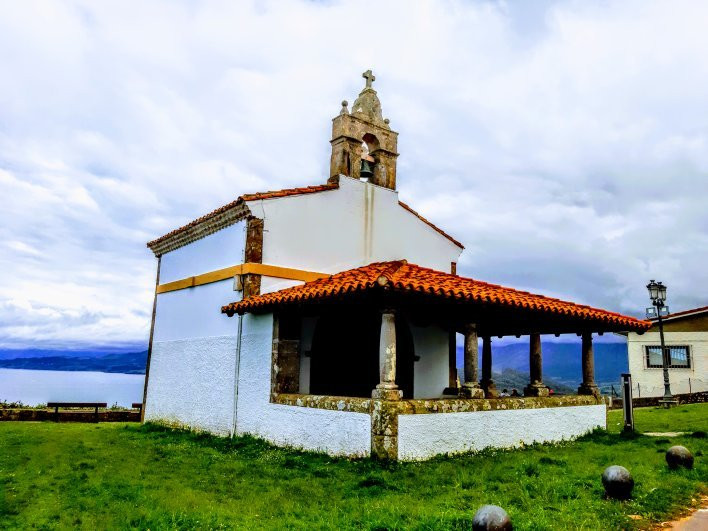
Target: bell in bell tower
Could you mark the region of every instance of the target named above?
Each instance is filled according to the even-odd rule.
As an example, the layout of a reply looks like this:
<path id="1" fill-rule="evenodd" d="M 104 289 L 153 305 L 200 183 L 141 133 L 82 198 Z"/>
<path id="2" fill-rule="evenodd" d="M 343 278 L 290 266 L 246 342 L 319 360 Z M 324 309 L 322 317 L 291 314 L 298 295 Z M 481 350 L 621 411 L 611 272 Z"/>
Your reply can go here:
<path id="1" fill-rule="evenodd" d="M 375 78 L 370 69 L 361 75 L 366 79 L 366 85 L 355 101 L 350 114 L 347 101 L 342 101 L 342 108 L 338 116 L 333 119 L 330 178 L 342 174 L 357 179 L 366 179 L 374 184 L 395 190 L 396 186 L 397 133 L 391 130 L 388 119 L 383 119 L 381 105 L 376 92 L 371 86 Z"/>

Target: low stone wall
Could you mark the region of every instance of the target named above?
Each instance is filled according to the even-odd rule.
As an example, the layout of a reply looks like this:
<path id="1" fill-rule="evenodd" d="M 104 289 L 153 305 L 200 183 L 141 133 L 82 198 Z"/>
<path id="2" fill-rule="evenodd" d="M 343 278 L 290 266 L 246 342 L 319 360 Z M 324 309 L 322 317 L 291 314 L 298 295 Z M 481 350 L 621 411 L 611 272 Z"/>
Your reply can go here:
<path id="1" fill-rule="evenodd" d="M 292 394 L 280 393 L 273 396 L 272 402 L 278 404 L 339 411 L 369 413 L 371 410 L 371 405 L 372 399 L 353 397 L 318 395 Z"/>
<path id="2" fill-rule="evenodd" d="M 0 421 L 47 421 L 92 423 L 96 421 L 96 417 L 93 411 L 86 410 L 82 411 L 72 411 L 60 410 L 57 416 L 54 410 L 36 409 L 0 409 Z M 98 422 L 140 422 L 140 411 L 112 410 L 106 410 L 98 412 Z"/>
<path id="3" fill-rule="evenodd" d="M 450 398 L 422 400 L 411 399 L 394 401 L 369 398 L 294 394 L 276 394 L 271 396 L 272 403 L 283 405 L 352 413 L 365 413 L 371 416 L 371 455 L 377 458 L 411 460 L 425 459 L 440 453 L 452 453 L 491 446 L 506 447 L 521 443 L 553 441 L 574 437 L 587 432 L 598 426 L 605 427 L 605 406 L 603 398 L 590 395 L 568 395 L 549 397 L 509 397 L 492 399 Z M 496 432 L 497 442 L 492 444 L 484 434 Z M 527 428 L 527 423 L 538 424 L 539 434 Z M 290 445 L 297 446 L 298 441 L 289 441 Z M 403 438 L 398 430 L 403 426 Z"/>
<path id="4" fill-rule="evenodd" d="M 511 448 L 534 443 L 559 442 L 579 437 L 597 428 L 606 428 L 606 408 L 602 403 L 592 405 L 575 405 L 548 407 L 484 410 L 445 413 L 437 415 L 399 415 L 397 425 L 397 452 L 396 459 L 404 461 L 425 460 L 440 454 L 452 454 L 481 450 L 485 448 Z"/>
<path id="5" fill-rule="evenodd" d="M 672 395 L 677 399 L 679 404 L 703 403 L 708 402 L 708 392 L 703 392 Z M 632 399 L 633 407 L 649 407 L 662 405 L 659 402 L 664 398 L 660 397 L 635 397 Z M 623 398 L 613 398 L 609 409 L 621 409 L 623 406 Z"/>

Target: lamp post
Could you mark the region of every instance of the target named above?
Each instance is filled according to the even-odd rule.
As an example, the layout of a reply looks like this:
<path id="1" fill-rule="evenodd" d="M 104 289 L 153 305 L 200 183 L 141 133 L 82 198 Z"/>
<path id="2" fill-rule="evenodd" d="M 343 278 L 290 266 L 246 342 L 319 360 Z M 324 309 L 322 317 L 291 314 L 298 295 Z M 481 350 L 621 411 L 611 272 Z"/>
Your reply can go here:
<path id="1" fill-rule="evenodd" d="M 664 394 L 662 402 L 667 408 L 675 402 L 670 389 L 669 374 L 670 356 L 665 346 L 662 316 L 662 312 L 668 315 L 668 308 L 665 304 L 667 287 L 661 283 L 651 279 L 647 286 L 652 304 L 657 309 L 647 308 L 647 315 L 650 317 L 657 316 L 659 326 L 664 386 Z"/>

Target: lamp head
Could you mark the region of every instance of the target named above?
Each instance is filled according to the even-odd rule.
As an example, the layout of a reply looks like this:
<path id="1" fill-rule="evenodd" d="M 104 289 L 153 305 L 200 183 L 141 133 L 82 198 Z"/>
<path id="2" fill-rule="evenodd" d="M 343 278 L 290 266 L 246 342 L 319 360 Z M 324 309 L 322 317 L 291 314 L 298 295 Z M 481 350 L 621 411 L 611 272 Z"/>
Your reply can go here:
<path id="1" fill-rule="evenodd" d="M 650 280 L 649 284 L 646 286 L 649 292 L 650 298 L 654 303 L 663 303 L 666 299 L 666 293 L 667 289 L 665 285 L 662 284 L 662 282 L 657 282 L 654 280 Z"/>

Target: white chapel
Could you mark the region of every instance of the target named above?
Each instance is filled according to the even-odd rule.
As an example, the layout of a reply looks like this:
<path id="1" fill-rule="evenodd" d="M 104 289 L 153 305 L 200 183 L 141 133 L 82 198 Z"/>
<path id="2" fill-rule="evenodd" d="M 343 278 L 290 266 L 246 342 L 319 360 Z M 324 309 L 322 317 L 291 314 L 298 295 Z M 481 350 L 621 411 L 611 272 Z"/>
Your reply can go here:
<path id="1" fill-rule="evenodd" d="M 147 244 L 157 258 L 157 274 L 143 408 L 144 420 L 182 426 L 222 435 L 250 434 L 277 444 L 340 455 L 420 461 L 438 454 L 572 438 L 606 425 L 606 409 L 594 382 L 592 334 L 626 331 L 643 332 L 652 324 L 611 312 L 458 276 L 455 267 L 464 246 L 400 200 L 396 188 L 397 135 L 383 116 L 371 71 L 366 71 L 365 86 L 350 108 L 346 100 L 333 120 L 330 171 L 321 184 L 293 189 L 247 194 Z M 543 382 L 540 334 L 580 334 L 583 380 L 576 396 L 550 396 Z M 493 339 L 511 335 L 529 337 L 530 378 L 523 397 L 498 397 L 492 378 Z M 464 334 L 464 370 L 458 379 L 455 346 L 457 333 Z"/>

